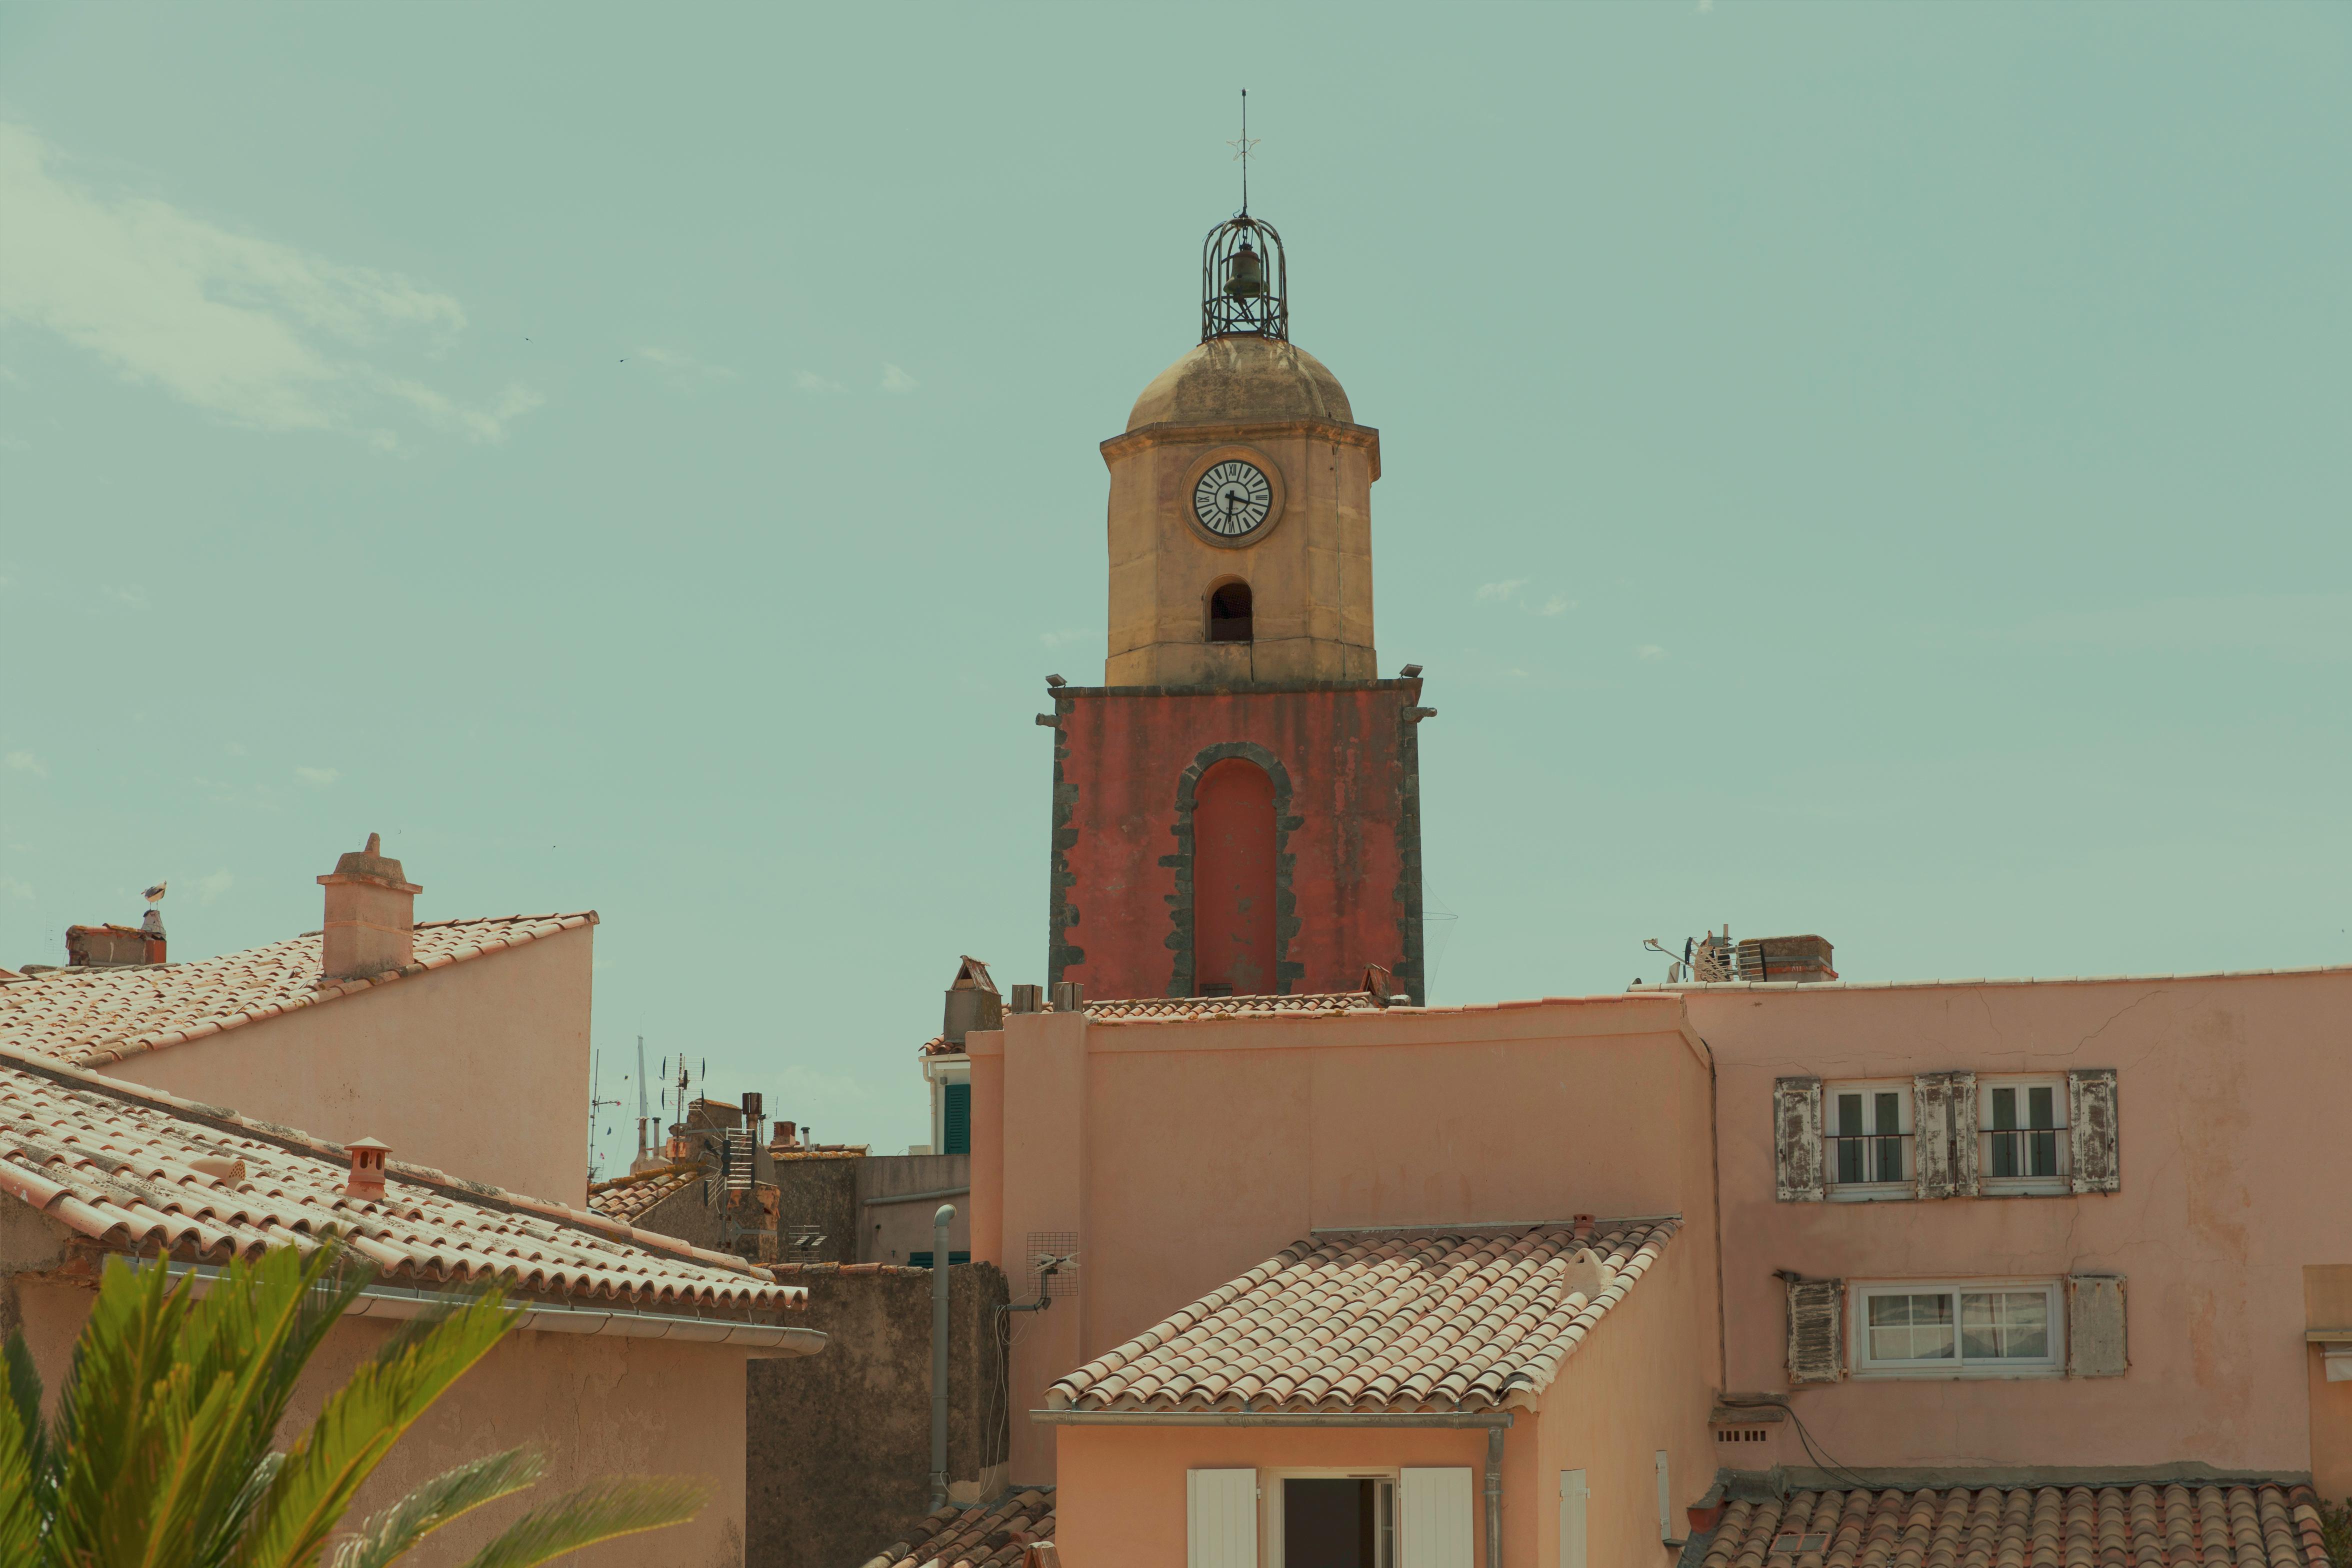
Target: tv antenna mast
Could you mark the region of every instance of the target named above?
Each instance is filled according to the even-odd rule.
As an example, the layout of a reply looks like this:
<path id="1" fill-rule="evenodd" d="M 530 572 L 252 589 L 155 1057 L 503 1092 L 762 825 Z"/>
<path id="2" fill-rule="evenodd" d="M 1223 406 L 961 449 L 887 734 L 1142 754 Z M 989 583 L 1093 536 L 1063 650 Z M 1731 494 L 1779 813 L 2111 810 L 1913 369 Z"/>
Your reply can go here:
<path id="1" fill-rule="evenodd" d="M 592 1054 L 592 1097 L 589 1110 L 590 1172 L 592 1181 L 600 1173 L 602 1155 L 597 1119 L 600 1110 L 606 1107 L 617 1108 L 622 1103 L 619 1100 L 604 1100 L 600 1096 L 601 1065 L 601 1049 Z"/>
<path id="2" fill-rule="evenodd" d="M 645 1063 L 645 1039 L 641 1034 L 636 1037 L 637 1129 L 637 1159 L 643 1162 L 649 1151 L 649 1129 L 650 1116 Z"/>

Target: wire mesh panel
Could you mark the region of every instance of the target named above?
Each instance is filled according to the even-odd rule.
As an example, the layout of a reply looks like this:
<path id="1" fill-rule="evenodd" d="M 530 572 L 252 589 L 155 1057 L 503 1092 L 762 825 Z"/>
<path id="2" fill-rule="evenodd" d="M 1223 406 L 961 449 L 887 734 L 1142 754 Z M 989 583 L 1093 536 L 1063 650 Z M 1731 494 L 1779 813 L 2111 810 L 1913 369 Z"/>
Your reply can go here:
<path id="1" fill-rule="evenodd" d="M 1034 1300 L 1042 1296 L 1055 1300 L 1075 1294 L 1077 1285 L 1074 1274 L 1077 1265 L 1078 1234 L 1075 1232 L 1028 1233 L 1024 1257 L 1030 1297 Z M 1054 1273 L 1045 1273 L 1046 1264 L 1059 1260 Z"/>

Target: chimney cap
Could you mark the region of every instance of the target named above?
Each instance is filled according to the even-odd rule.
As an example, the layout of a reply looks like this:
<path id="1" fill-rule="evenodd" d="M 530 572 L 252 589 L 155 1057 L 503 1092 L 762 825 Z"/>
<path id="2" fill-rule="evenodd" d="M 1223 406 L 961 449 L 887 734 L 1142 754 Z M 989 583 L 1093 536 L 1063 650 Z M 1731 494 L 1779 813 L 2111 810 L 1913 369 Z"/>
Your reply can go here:
<path id="1" fill-rule="evenodd" d="M 363 1136 L 345 1146 L 350 1150 L 362 1150 L 381 1151 L 389 1154 L 392 1146 L 372 1137 Z"/>
<path id="2" fill-rule="evenodd" d="M 412 894 L 422 891 L 421 887 L 406 883 L 401 861 L 381 854 L 381 835 L 371 832 L 364 849 L 346 852 L 340 857 L 333 872 L 317 879 L 322 886 L 342 881 L 366 881 Z"/>

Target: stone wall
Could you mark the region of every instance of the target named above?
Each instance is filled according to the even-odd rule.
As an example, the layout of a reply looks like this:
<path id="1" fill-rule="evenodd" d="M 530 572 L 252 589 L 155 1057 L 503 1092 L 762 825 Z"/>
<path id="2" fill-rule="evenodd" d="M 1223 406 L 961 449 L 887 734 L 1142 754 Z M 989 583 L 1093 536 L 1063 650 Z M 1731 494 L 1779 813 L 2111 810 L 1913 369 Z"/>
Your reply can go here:
<path id="1" fill-rule="evenodd" d="M 858 1261 L 861 1209 L 858 1199 L 859 1170 L 867 1162 L 860 1153 L 826 1152 L 780 1152 L 773 1161 L 778 1194 L 777 1258 L 790 1264 L 845 1264 Z M 816 1246 L 803 1245 L 814 1237 L 823 1238 Z"/>
<path id="2" fill-rule="evenodd" d="M 809 1289 L 807 1305 L 794 1321 L 831 1336 L 824 1352 L 800 1360 L 753 1361 L 749 1369 L 745 1568 L 851 1568 L 906 1534 L 929 1508 L 931 1274 L 927 1268 L 815 1266 L 778 1268 L 780 1279 Z M 1001 1355 L 1004 1317 L 991 1310 L 1007 1300 L 1004 1275 L 984 1263 L 950 1269 L 949 1472 L 958 1500 L 977 1501 L 1003 1489 L 1008 1431 Z"/>

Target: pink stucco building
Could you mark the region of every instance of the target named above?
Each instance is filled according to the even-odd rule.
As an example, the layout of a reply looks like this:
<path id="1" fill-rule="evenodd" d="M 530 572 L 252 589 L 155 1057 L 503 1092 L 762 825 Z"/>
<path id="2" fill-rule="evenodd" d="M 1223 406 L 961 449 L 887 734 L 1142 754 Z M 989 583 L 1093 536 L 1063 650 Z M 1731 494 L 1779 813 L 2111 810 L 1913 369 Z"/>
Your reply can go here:
<path id="1" fill-rule="evenodd" d="M 1013 1279 L 1011 1483 L 1050 1484 L 1066 1561 L 1195 1568 L 1591 1568 L 1600 1564 L 2196 1562 L 2286 1567 L 2322 1561 L 2313 1491 L 2352 1493 L 2352 970 L 2199 977 L 1876 984 L 1841 981 L 1819 936 L 1705 947 L 1706 983 L 1482 1006 L 1429 1006 L 1419 976 L 1418 768 L 1397 774 L 1393 814 L 1278 786 L 1282 778 L 1361 773 L 1360 752 L 1329 737 L 1277 756 L 1245 734 L 1233 697 L 1284 695 L 1300 682 L 1236 605 L 1297 608 L 1337 640 L 1324 682 L 1373 679 L 1368 478 L 1323 447 L 1332 409 L 1373 450 L 1330 370 L 1289 344 L 1277 237 L 1244 216 L 1212 231 L 1203 258 L 1202 344 L 1150 384 L 1144 428 L 1202 457 L 1145 474 L 1112 457 L 1107 681 L 1185 699 L 1181 745 L 1123 738 L 1098 769 L 1072 705 L 1097 695 L 1055 679 L 1049 994 L 1016 984 L 1003 1016 L 926 1068 L 969 1096 L 972 1252 Z M 1205 948 L 1244 953 L 1265 931 L 1321 963 L 1309 973 L 1250 960 L 1264 994 L 1237 995 Z M 1265 768 L 1276 789 L 1235 795 L 1204 829 L 1193 755 Z M 1335 543 L 1274 531 L 1284 500 L 1338 477 Z M 1314 853 L 1364 825 L 1413 824 L 1410 893 L 1391 855 Z M 1076 952 L 1119 952 L 1130 976 L 1174 976 L 1090 998 Z M 1413 665 L 1402 723 L 1434 718 Z M 1118 874 L 1086 869 L 1115 836 Z"/>

